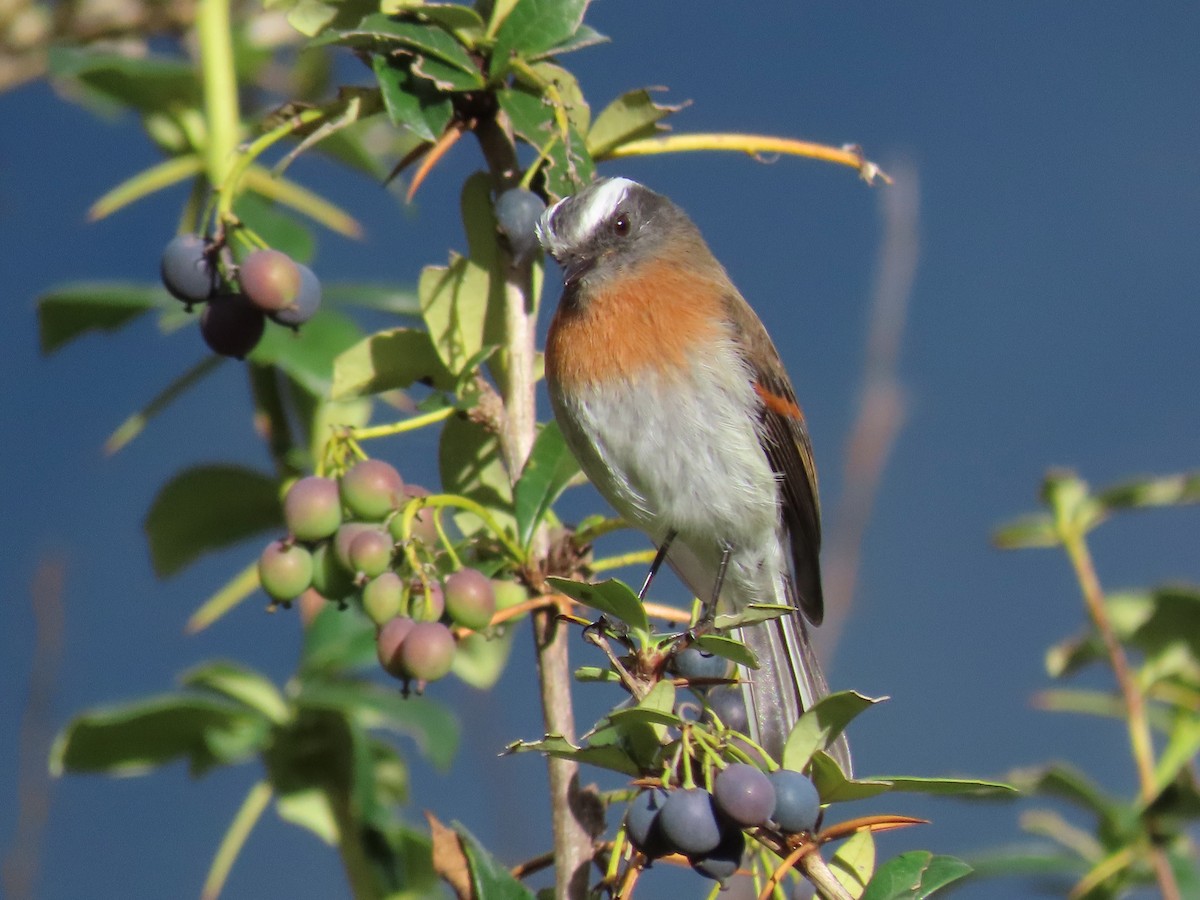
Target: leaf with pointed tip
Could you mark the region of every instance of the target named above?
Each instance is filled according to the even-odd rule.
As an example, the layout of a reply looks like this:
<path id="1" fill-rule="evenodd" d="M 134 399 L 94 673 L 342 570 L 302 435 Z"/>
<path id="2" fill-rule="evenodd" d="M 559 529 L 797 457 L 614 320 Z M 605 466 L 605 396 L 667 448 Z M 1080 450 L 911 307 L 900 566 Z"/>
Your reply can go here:
<path id="1" fill-rule="evenodd" d="M 187 759 L 192 774 L 200 774 L 218 765 L 245 759 L 252 755 L 269 736 L 269 723 L 263 716 L 213 699 L 179 694 L 169 694 L 117 706 L 95 708 L 73 719 L 57 736 L 50 754 L 50 769 L 56 775 L 66 772 L 102 772 L 115 775 L 138 775 L 180 759 Z"/>
<path id="2" fill-rule="evenodd" d="M 207 353 L 200 362 L 190 367 L 161 390 L 141 409 L 124 420 L 105 442 L 103 449 L 106 455 L 114 454 L 122 449 L 136 438 L 151 420 L 163 412 L 176 400 L 189 390 L 194 387 L 226 361 L 227 358 Z"/>
<path id="3" fill-rule="evenodd" d="M 992 541 L 995 546 L 1001 549 L 1047 548 L 1058 546 L 1061 542 L 1052 517 L 1045 513 L 1033 513 L 1016 519 L 993 531 Z"/>
<path id="4" fill-rule="evenodd" d="M 452 100 L 432 88 L 426 80 L 416 78 L 411 74 L 409 65 L 382 55 L 375 55 L 371 62 L 388 114 L 394 124 L 407 128 L 424 140 L 432 143 L 441 135 L 453 117 Z"/>
<path id="5" fill-rule="evenodd" d="M 206 690 L 235 702 L 262 715 L 276 724 L 284 723 L 289 713 L 287 701 L 273 683 L 258 672 L 236 663 L 224 661 L 215 661 L 202 664 L 187 671 L 180 678 L 181 683 L 188 687 Z"/>
<path id="6" fill-rule="evenodd" d="M 627 624 L 634 630 L 645 633 L 649 631 L 649 623 L 644 607 L 634 591 L 623 583 L 615 579 L 610 579 L 597 583 L 586 583 L 558 577 L 551 577 L 546 580 L 555 589 L 577 601 Z"/>
<path id="7" fill-rule="evenodd" d="M 79 47 L 53 47 L 48 55 L 48 68 L 51 78 L 57 80 L 70 79 L 83 88 L 87 97 L 108 107 L 119 109 L 130 107 L 145 112 L 199 107 L 200 101 L 200 83 L 192 66 L 180 59 L 157 56 L 136 56 Z"/>
<path id="8" fill-rule="evenodd" d="M 753 669 L 758 668 L 758 661 L 753 651 L 741 641 L 722 635 L 710 633 L 700 636 L 694 643 L 699 649 L 732 661 L 737 664 Z"/>
<path id="9" fill-rule="evenodd" d="M 910 851 L 892 859 L 880 867 L 862 895 L 861 900 L 922 900 L 941 888 L 970 874 L 973 868 L 961 860 L 948 856 L 937 856 L 927 851 Z"/>
<path id="10" fill-rule="evenodd" d="M 47 356 L 89 331 L 116 331 L 150 310 L 171 308 L 167 304 L 176 304 L 161 286 L 118 282 L 76 282 L 58 286 L 36 300 L 41 352 Z"/>
<path id="11" fill-rule="evenodd" d="M 587 149 L 593 158 L 601 158 L 626 142 L 651 137 L 666 129 L 658 123 L 665 118 L 683 109 L 686 104 L 667 105 L 655 102 L 650 91 L 663 89 L 649 89 L 643 88 L 627 92 L 612 102 L 597 116 L 587 133 Z"/>
<path id="12" fill-rule="evenodd" d="M 580 25 L 572 35 L 544 52 L 535 54 L 529 57 L 532 60 L 539 60 L 550 57 L 555 57 L 609 42 L 610 38 L 585 23 Z"/>
<path id="13" fill-rule="evenodd" d="M 1003 799 L 1012 798 L 1018 794 L 1017 788 L 1003 782 L 975 779 L 875 775 L 871 779 L 891 782 L 891 791 L 923 794 Z"/>
<path id="14" fill-rule="evenodd" d="M 811 758 L 810 776 L 824 804 L 866 799 L 891 791 L 891 782 L 877 779 L 848 779 L 835 761 L 823 751 L 817 751 Z M 786 762 L 786 750 L 784 767 L 791 768 Z"/>
<path id="15" fill-rule="evenodd" d="M 840 844 L 830 862 L 830 867 L 837 878 L 853 897 L 860 897 L 875 870 L 876 858 L 876 848 L 873 834 L 868 828 L 856 832 Z"/>
<path id="16" fill-rule="evenodd" d="M 472 896 L 489 900 L 534 900 L 534 895 L 509 872 L 508 868 L 497 861 L 464 826 L 454 821 L 452 825 L 460 839 L 462 849 L 469 863 L 471 880 L 474 891 Z"/>
<path id="17" fill-rule="evenodd" d="M 1104 507 L 1110 510 L 1120 510 L 1200 503 L 1200 473 L 1182 473 L 1168 476 L 1138 479 L 1111 487 L 1098 493 L 1097 498 Z"/>
<path id="18" fill-rule="evenodd" d="M 826 748 L 840 735 L 848 723 L 865 710 L 886 698 L 870 698 L 853 691 L 844 691 L 828 695 L 802 714 L 789 735 L 784 748 L 782 763 L 784 767 L 798 771 L 803 771 L 814 753 Z"/>
<path id="19" fill-rule="evenodd" d="M 174 476 L 157 494 L 144 521 L 153 568 L 160 577 L 172 575 L 183 569 L 207 552 L 226 547 L 275 527 L 283 528 L 282 510 L 276 480 L 255 471 L 234 465 L 203 465 L 187 469 Z"/>
<path id="20" fill-rule="evenodd" d="M 619 744 L 607 744 L 600 746 L 576 747 L 558 735 L 549 735 L 542 740 L 533 742 L 520 741 L 512 743 L 505 749 L 505 753 L 537 752 L 560 758 L 572 760 L 582 764 L 593 765 L 635 777 L 642 775 L 641 768 Z"/>

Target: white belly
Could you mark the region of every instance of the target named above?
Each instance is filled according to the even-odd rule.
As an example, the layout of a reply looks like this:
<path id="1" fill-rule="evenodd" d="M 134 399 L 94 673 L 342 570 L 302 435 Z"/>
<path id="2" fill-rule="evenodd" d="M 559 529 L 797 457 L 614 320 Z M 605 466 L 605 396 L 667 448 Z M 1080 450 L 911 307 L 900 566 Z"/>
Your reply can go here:
<path id="1" fill-rule="evenodd" d="M 649 534 L 657 546 L 673 531 L 677 550 L 668 559 L 700 599 L 709 600 L 724 547 L 731 551 L 722 606 L 736 609 L 753 600 L 775 602 L 778 580 L 786 565 L 779 540 L 779 484 L 761 446 L 757 429 L 757 403 L 750 374 L 729 348 L 723 358 L 696 361 L 689 379 L 651 382 L 649 377 L 600 391 L 590 387 L 566 397 L 552 391 L 556 415 L 567 440 L 589 478 L 624 518 Z"/>

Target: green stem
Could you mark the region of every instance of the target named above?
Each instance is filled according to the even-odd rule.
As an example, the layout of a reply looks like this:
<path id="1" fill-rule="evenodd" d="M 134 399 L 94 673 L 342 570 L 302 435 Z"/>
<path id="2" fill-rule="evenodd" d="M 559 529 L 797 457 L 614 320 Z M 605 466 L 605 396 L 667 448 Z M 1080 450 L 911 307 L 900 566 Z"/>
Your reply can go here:
<path id="1" fill-rule="evenodd" d="M 205 116 L 208 131 L 206 153 L 207 172 L 210 183 L 214 186 L 222 185 L 238 141 L 240 122 L 235 63 L 233 49 L 229 0 L 199 0 L 196 22 L 200 49 Z"/>
<path id="2" fill-rule="evenodd" d="M 392 436 L 416 430 L 443 421 L 455 414 L 458 410 L 452 406 L 448 406 L 429 413 L 385 425 L 353 429 L 351 435 L 356 441 L 360 441 Z"/>
<path id="3" fill-rule="evenodd" d="M 202 889 L 201 900 L 215 900 L 220 894 L 233 865 L 253 828 L 265 810 L 272 796 L 272 788 L 268 782 L 262 780 L 252 787 L 232 821 L 217 850 Z"/>

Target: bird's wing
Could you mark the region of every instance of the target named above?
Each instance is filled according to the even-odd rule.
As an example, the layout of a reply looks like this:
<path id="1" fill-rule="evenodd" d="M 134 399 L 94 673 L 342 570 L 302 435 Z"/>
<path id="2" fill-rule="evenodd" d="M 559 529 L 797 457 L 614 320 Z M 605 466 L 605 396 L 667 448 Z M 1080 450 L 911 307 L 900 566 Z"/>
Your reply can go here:
<path id="1" fill-rule="evenodd" d="M 726 298 L 727 315 L 746 350 L 745 360 L 755 378 L 754 389 L 760 401 L 760 439 L 770 465 L 780 478 L 782 497 L 782 516 L 790 541 L 800 606 L 808 620 L 817 626 L 822 622 L 824 609 L 819 562 L 821 531 L 817 478 L 812 449 L 804 417 L 780 357 L 763 324 L 739 294 Z"/>

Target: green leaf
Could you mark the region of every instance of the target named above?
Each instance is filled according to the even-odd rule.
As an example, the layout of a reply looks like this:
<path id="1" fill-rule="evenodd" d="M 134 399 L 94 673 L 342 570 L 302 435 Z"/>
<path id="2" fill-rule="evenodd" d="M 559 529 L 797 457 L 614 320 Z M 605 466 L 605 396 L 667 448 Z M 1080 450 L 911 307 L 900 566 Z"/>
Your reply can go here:
<path id="1" fill-rule="evenodd" d="M 40 346 L 43 354 L 48 355 L 89 331 L 116 331 L 151 309 L 166 308 L 174 302 L 161 287 L 119 282 L 77 282 L 58 286 L 37 299 Z"/>
<path id="2" fill-rule="evenodd" d="M 371 61 L 389 117 L 397 126 L 406 127 L 419 137 L 428 142 L 435 142 L 450 122 L 453 115 L 453 107 L 450 98 L 433 89 L 426 80 L 415 78 L 410 72 L 406 60 L 404 66 L 384 55 L 375 55 Z"/>
<path id="3" fill-rule="evenodd" d="M 666 129 L 658 124 L 661 120 L 684 108 L 686 104 L 672 105 L 659 104 L 654 101 L 649 90 L 643 88 L 627 92 L 612 102 L 597 116 L 587 133 L 587 149 L 592 158 L 600 158 L 627 142 L 652 136 Z"/>
<path id="4" fill-rule="evenodd" d="M 452 254 L 449 266 L 427 266 L 422 272 L 418 285 L 423 317 L 438 353 L 447 369 L 456 375 L 465 371 L 468 362 L 482 350 L 486 342 L 485 333 L 492 283 L 488 270 L 468 258 Z"/>
<path id="5" fill-rule="evenodd" d="M 1049 471 L 1044 479 L 1041 491 L 1041 499 L 1051 510 L 1059 530 L 1065 526 L 1081 534 L 1085 533 L 1103 520 L 1106 511 L 1091 494 L 1087 483 L 1071 470 L 1056 470 Z"/>
<path id="6" fill-rule="evenodd" d="M 1019 770 L 1010 774 L 1010 778 L 1022 793 L 1057 797 L 1102 818 L 1113 820 L 1120 812 L 1120 803 L 1108 795 L 1083 772 L 1064 762 Z"/>
<path id="7" fill-rule="evenodd" d="M 560 758 L 573 760 L 585 765 L 593 765 L 633 777 L 642 775 L 641 768 L 620 745 L 614 743 L 601 746 L 576 747 L 567 741 L 560 735 L 549 735 L 542 740 L 534 742 L 519 741 L 506 746 L 505 753 L 537 752 Z"/>
<path id="8" fill-rule="evenodd" d="M 533 55 L 529 58 L 535 60 L 550 57 L 555 57 L 609 42 L 610 38 L 585 23 L 580 25 L 571 36 L 543 53 Z"/>
<path id="9" fill-rule="evenodd" d="M 482 86 L 483 78 L 478 72 L 466 73 L 458 67 L 433 56 L 418 54 L 413 56 L 409 71 L 414 78 L 424 80 L 430 84 L 439 92 L 452 93 L 476 90 Z"/>
<path id="10" fill-rule="evenodd" d="M 553 105 L 545 103 L 541 95 L 520 89 L 504 89 L 496 92 L 497 100 L 509 119 L 515 134 L 546 156 L 541 172 L 544 179 L 543 187 L 550 199 L 558 199 L 573 193 L 580 187 L 594 180 L 595 165 L 586 148 L 586 141 L 574 125 L 568 124 L 565 129 L 558 123 Z"/>
<path id="11" fill-rule="evenodd" d="M 1008 799 L 1018 794 L 1017 788 L 1006 783 L 979 779 L 946 778 L 876 775 L 870 780 L 887 781 L 891 783 L 891 791 L 937 795 Z"/>
<path id="12" fill-rule="evenodd" d="M 740 641 L 723 635 L 709 633 L 696 638 L 694 645 L 700 649 L 732 661 L 739 665 L 753 669 L 758 667 L 758 660 L 750 648 Z"/>
<path id="13" fill-rule="evenodd" d="M 477 689 L 486 690 L 493 686 L 503 672 L 511 652 L 515 631 L 509 627 L 493 637 L 475 632 L 469 633 L 458 641 L 451 672 L 466 683 Z"/>
<path id="14" fill-rule="evenodd" d="M 198 107 L 201 99 L 200 82 L 191 64 L 181 60 L 155 56 L 141 57 L 70 47 L 54 47 L 47 60 L 51 79 L 69 79 L 84 87 L 90 97 L 115 109 L 130 107 L 143 112 Z"/>
<path id="15" fill-rule="evenodd" d="M 830 867 L 837 878 L 853 897 L 860 897 L 875 870 L 876 850 L 874 838 L 870 830 L 864 829 L 853 834 L 839 845 L 830 863 Z"/>
<path id="16" fill-rule="evenodd" d="M 138 775 L 180 759 L 188 759 L 191 774 L 200 774 L 217 765 L 238 761 L 252 755 L 268 737 L 268 723 L 262 716 L 214 700 L 177 694 L 156 697 L 119 706 L 95 708 L 73 719 L 56 738 L 50 753 L 50 769 L 56 776 L 66 772 L 101 772 L 114 775 Z"/>
<path id="17" fill-rule="evenodd" d="M 521 474 L 514 487 L 514 508 L 518 530 L 518 539 L 523 547 L 528 548 L 537 529 L 558 498 L 579 471 L 579 465 L 568 448 L 556 423 L 551 421 L 541 428 Z"/>
<path id="18" fill-rule="evenodd" d="M 812 757 L 810 774 L 823 803 L 835 803 L 866 799 L 888 792 L 891 788 L 891 782 L 873 779 L 850 779 L 845 776 L 836 762 L 823 751 L 817 751 Z M 791 768 L 785 761 L 784 766 Z"/>
<path id="19" fill-rule="evenodd" d="M 734 613 L 722 613 L 717 615 L 714 620 L 714 627 L 720 631 L 726 631 L 741 627 L 745 627 L 796 613 L 796 608 L 781 604 L 751 603 L 744 608 Z"/>
<path id="20" fill-rule="evenodd" d="M 848 723 L 863 711 L 886 698 L 870 698 L 853 691 L 844 691 L 828 695 L 802 714 L 790 734 L 784 747 L 782 763 L 784 767 L 798 771 L 804 770 L 814 753 L 827 747 L 840 735 Z"/>
<path id="21" fill-rule="evenodd" d="M 365 618 L 346 614 L 330 601 L 315 617 L 305 630 L 302 654 L 301 673 L 305 681 L 378 665 L 374 627 Z"/>
<path id="22" fill-rule="evenodd" d="M 354 719 L 363 729 L 385 729 L 412 739 L 427 758 L 442 771 L 448 770 L 458 746 L 460 730 L 455 716 L 436 700 L 422 696 L 403 696 L 398 689 L 382 687 L 370 681 L 354 679 L 310 680 L 305 681 L 296 700 L 297 704 L 307 709 L 333 711 Z"/>
<path id="23" fill-rule="evenodd" d="M 181 682 L 188 687 L 207 690 L 234 701 L 280 725 L 288 718 L 289 710 L 287 702 L 272 682 L 259 673 L 237 663 L 222 661 L 205 663 L 186 672 L 181 677 Z"/>
<path id="24" fill-rule="evenodd" d="M 629 625 L 633 630 L 645 633 L 649 631 L 649 621 L 641 602 L 634 591 L 623 583 L 615 579 L 610 579 L 594 584 L 574 581 L 558 577 L 551 577 L 546 580 L 552 587 L 575 600 Z"/>
<path id="25" fill-rule="evenodd" d="M 890 860 L 878 869 L 860 900 L 919 900 L 929 896 L 941 888 L 970 874 L 972 870 L 966 863 L 954 857 L 933 855 L 927 851 L 910 851 Z"/>
<path id="26" fill-rule="evenodd" d="M 274 527 L 282 527 L 282 514 L 277 485 L 274 479 L 254 471 L 233 465 L 206 465 L 190 468 L 178 474 L 159 491 L 145 519 L 144 527 L 148 540 L 152 564 L 156 574 L 163 577 L 177 573 L 207 552 L 228 546 Z"/>
<path id="27" fill-rule="evenodd" d="M 1098 493 L 1097 498 L 1104 507 L 1112 511 L 1131 509 L 1191 504 L 1200 503 L 1200 473 L 1181 473 L 1167 476 L 1138 479 L 1114 486 Z"/>
<path id="28" fill-rule="evenodd" d="M 494 80 L 508 69 L 511 56 L 515 54 L 526 58 L 537 55 L 565 42 L 577 32 L 583 20 L 589 0 L 519 0 L 498 28 L 492 56 L 491 75 Z"/>
<path id="29" fill-rule="evenodd" d="M 450 390 L 455 380 L 440 360 L 427 331 L 409 328 L 396 328 L 371 335 L 345 350 L 334 360 L 330 392 L 333 399 L 340 400 L 408 387 L 418 381 L 427 383 L 440 390 Z"/>
<path id="30" fill-rule="evenodd" d="M 283 371 L 296 383 L 315 396 L 324 397 L 331 391 L 336 361 L 362 338 L 362 332 L 352 320 L 338 313 L 322 310 L 299 329 L 268 327 L 258 345 L 248 357 L 248 361 L 261 365 L 272 365 Z"/>
<path id="31" fill-rule="evenodd" d="M 1180 715 L 1176 717 L 1169 734 L 1167 743 L 1163 749 L 1157 764 L 1155 774 L 1155 795 L 1162 794 L 1192 762 L 1200 751 L 1200 717 L 1193 710 L 1191 715 Z"/>
<path id="32" fill-rule="evenodd" d="M 995 546 L 1001 549 L 1047 548 L 1058 546 L 1061 542 L 1052 517 L 1045 513 L 1034 513 L 1016 519 L 993 531 L 992 540 Z"/>
<path id="33" fill-rule="evenodd" d="M 436 59 L 458 70 L 464 75 L 473 76 L 472 87 L 477 88 L 484 86 L 483 77 L 469 52 L 453 34 L 436 24 L 419 22 L 408 19 L 399 19 L 378 13 L 366 17 L 355 27 L 341 31 L 331 38 L 339 43 L 354 46 L 384 45 L 377 48 L 382 51 L 392 52 L 398 49 Z"/>
<path id="34" fill-rule="evenodd" d="M 453 827 L 460 839 L 462 848 L 469 862 L 474 897 L 490 900 L 534 900 L 534 895 L 485 849 L 464 826 L 457 822 L 452 822 Z"/>

